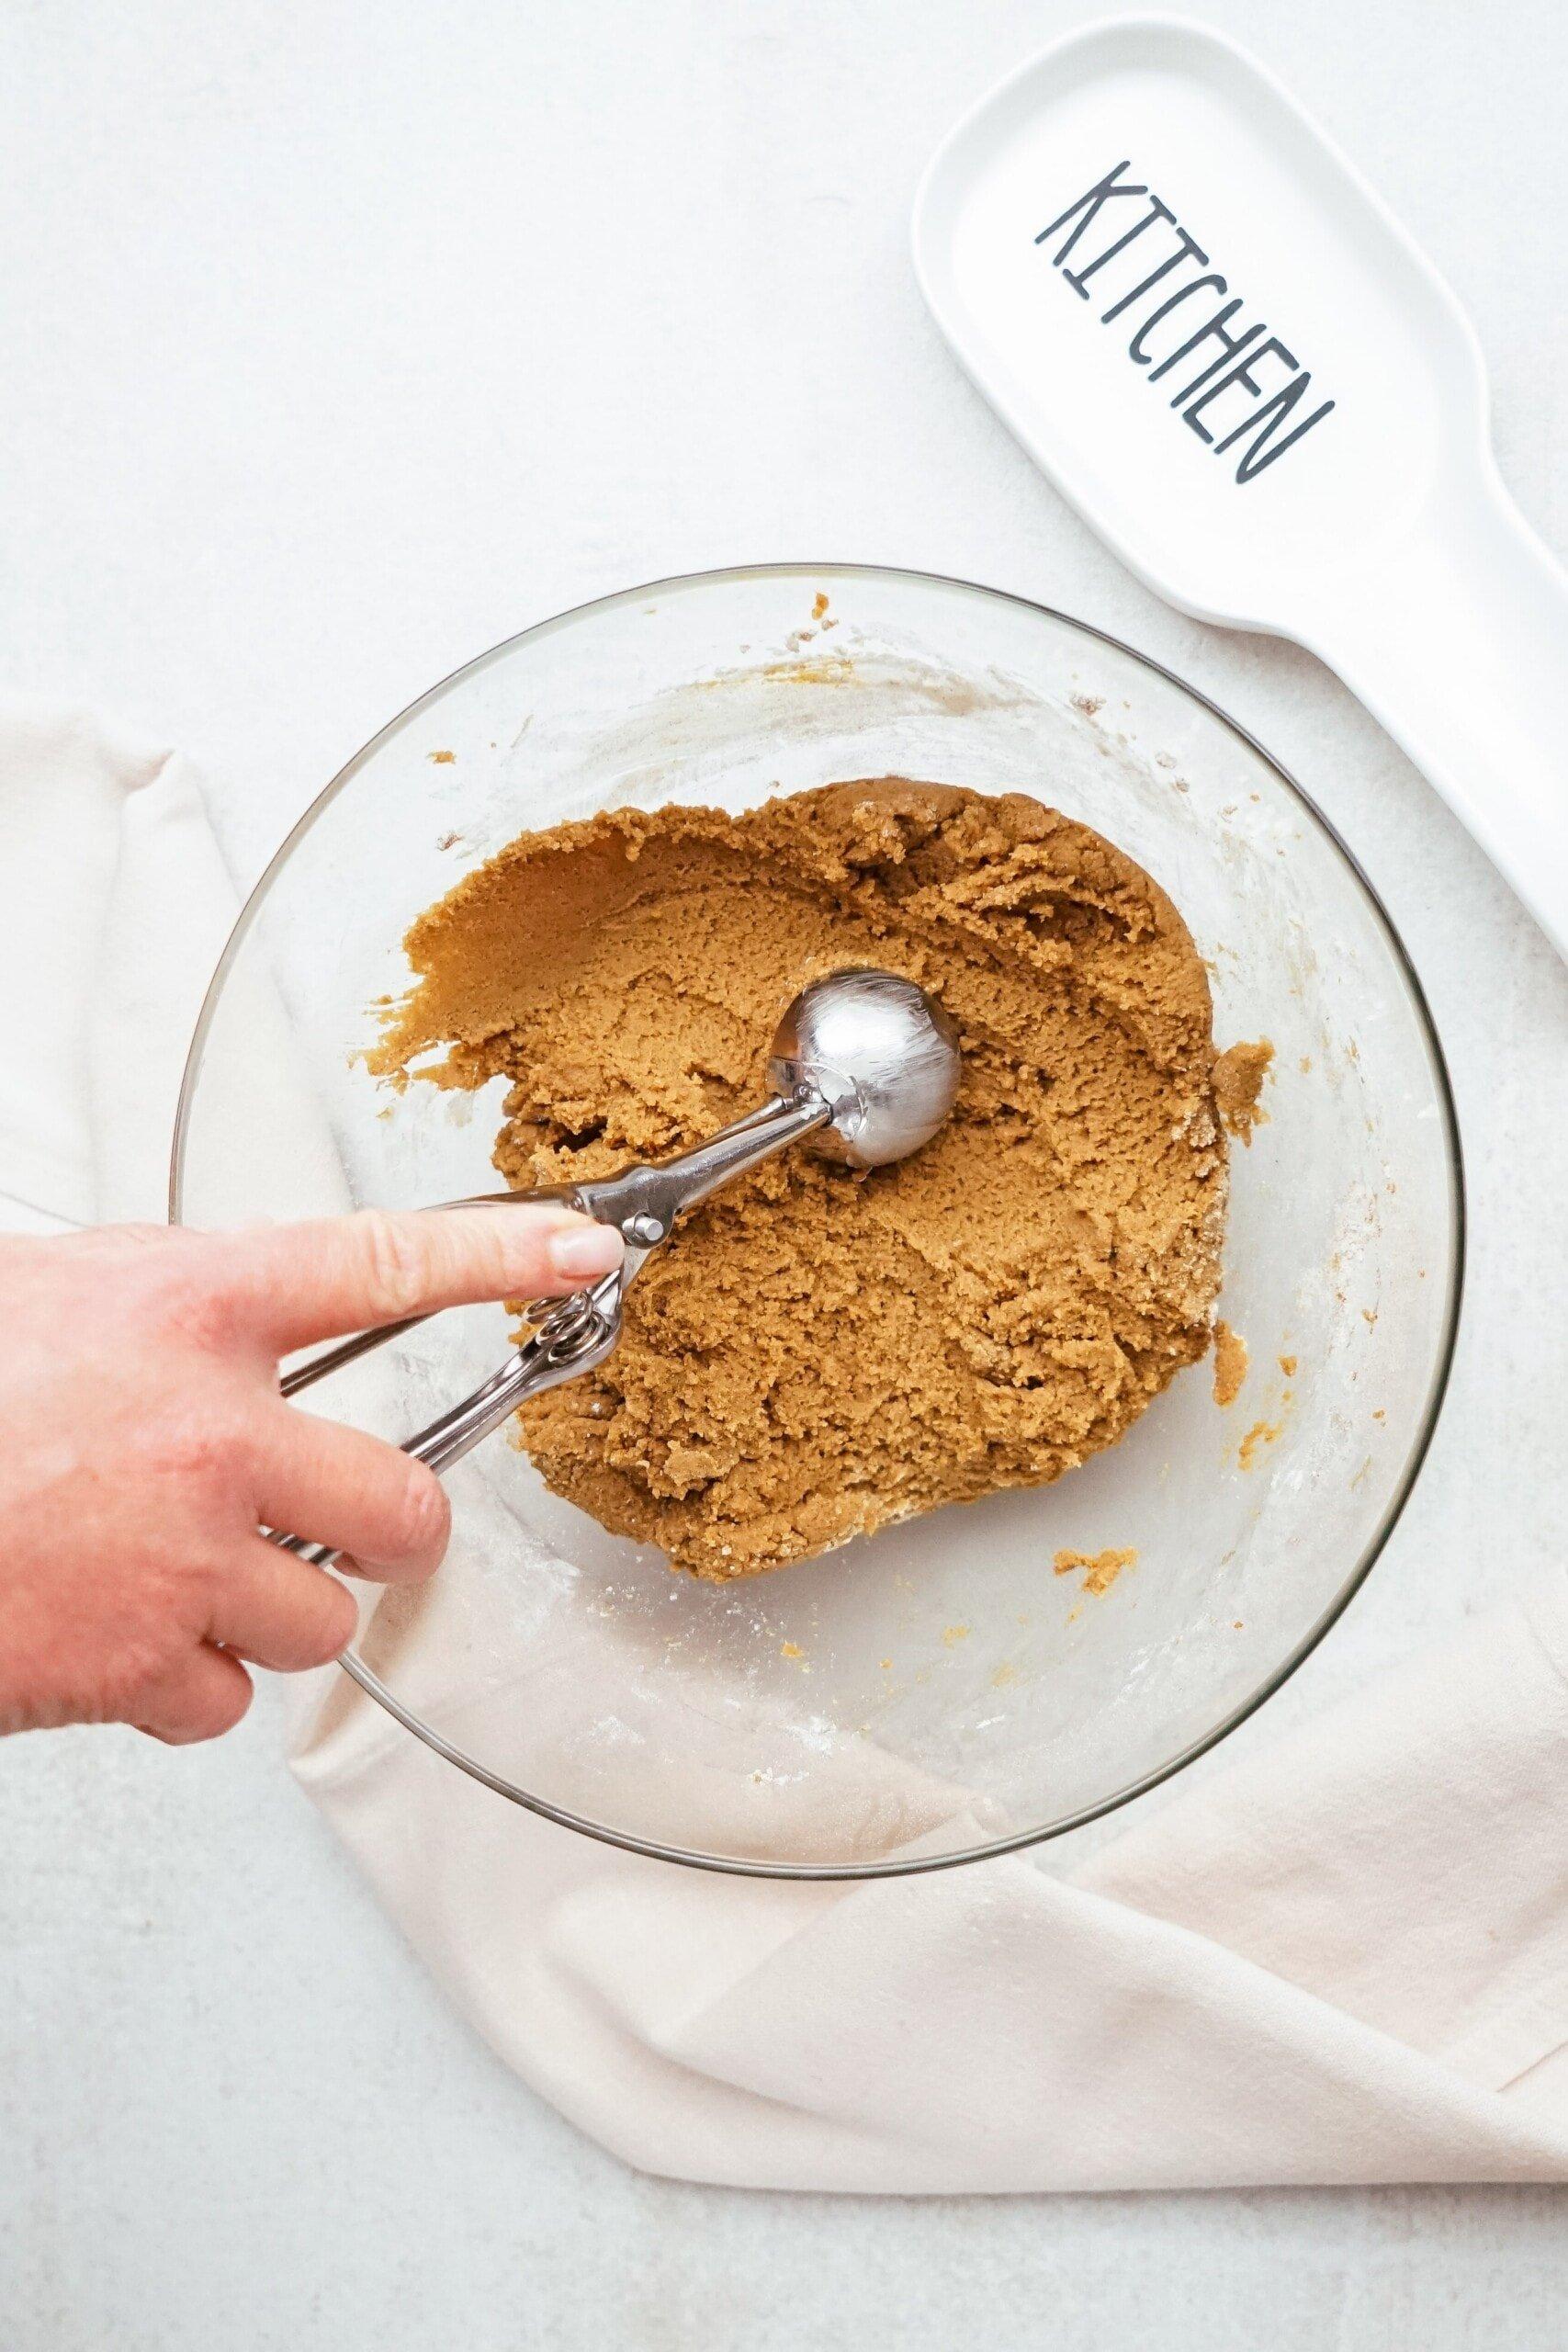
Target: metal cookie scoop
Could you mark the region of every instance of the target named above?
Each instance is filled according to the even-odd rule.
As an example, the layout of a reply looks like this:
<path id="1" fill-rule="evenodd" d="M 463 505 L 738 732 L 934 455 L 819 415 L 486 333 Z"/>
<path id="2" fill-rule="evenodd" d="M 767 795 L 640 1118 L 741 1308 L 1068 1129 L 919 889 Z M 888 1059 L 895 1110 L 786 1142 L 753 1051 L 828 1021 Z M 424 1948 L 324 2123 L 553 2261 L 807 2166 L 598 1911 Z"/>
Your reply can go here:
<path id="1" fill-rule="evenodd" d="M 797 1141 L 813 1137 L 817 1150 L 841 1163 L 866 1169 L 890 1164 L 918 1149 L 941 1129 L 956 1097 L 962 1069 L 956 1032 L 947 1014 L 913 982 L 879 970 L 836 972 L 812 983 L 791 1003 L 775 1033 L 767 1070 L 774 1093 L 757 1109 L 705 1142 L 660 1165 L 634 1164 L 607 1178 L 531 1193 L 475 1196 L 512 1204 L 559 1203 L 620 1228 L 627 1247 L 622 1266 L 591 1288 L 540 1306 L 532 1336 L 480 1389 L 410 1440 L 402 1449 L 442 1473 L 498 1428 L 527 1399 L 599 1365 L 621 1336 L 626 1290 L 682 1215 L 715 1191 Z M 285 1376 L 281 1391 L 288 1397 L 424 1318 L 415 1317 L 347 1340 Z M 321 1566 L 331 1565 L 338 1553 L 292 1535 L 271 1533 L 271 1541 Z"/>

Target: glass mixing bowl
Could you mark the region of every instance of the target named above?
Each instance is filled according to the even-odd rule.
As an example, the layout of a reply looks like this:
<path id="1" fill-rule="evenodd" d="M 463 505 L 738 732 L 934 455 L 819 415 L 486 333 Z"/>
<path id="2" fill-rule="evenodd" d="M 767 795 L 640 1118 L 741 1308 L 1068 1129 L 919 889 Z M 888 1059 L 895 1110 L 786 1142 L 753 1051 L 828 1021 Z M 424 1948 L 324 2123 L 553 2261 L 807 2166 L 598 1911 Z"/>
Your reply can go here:
<path id="1" fill-rule="evenodd" d="M 610 597 L 532 628 L 474 662 L 396 718 L 330 785 L 275 857 L 236 925 L 193 1044 L 175 1147 L 171 1212 L 196 1225 L 436 1201 L 490 1188 L 501 1083 L 478 1097 L 377 1084 L 361 1067 L 378 1001 L 407 984 L 400 940 L 412 917 L 517 832 L 617 805 L 700 800 L 736 808 L 829 780 L 891 773 L 1034 795 L 1103 831 L 1165 885 L 1210 963 L 1219 1042 L 1267 1037 L 1276 1049 L 1265 1125 L 1235 1151 L 1222 1312 L 1251 1351 L 1241 1396 L 1222 1410 L 1207 1363 L 1182 1373 L 1121 1443 L 1054 1486 L 947 1510 L 764 1577 L 723 1588 L 689 1580 L 553 1497 L 503 1436 L 454 1472 L 455 1535 L 445 1570 L 423 1593 L 365 1591 L 360 1635 L 334 1709 L 381 1707 L 453 1761 L 523 1805 L 610 1841 L 705 1866 L 768 1875 L 855 1876 L 931 1868 L 1042 1840 L 1111 1809 L 1205 1750 L 1280 1684 L 1345 1606 L 1393 1528 L 1430 1438 L 1450 1359 L 1461 1275 L 1461 1182 L 1454 1110 L 1418 981 L 1373 891 L 1320 814 L 1265 752 L 1205 699 L 1134 651 L 1057 613 L 961 582 L 854 566 L 781 565 L 674 580 Z M 401 1436 L 476 1385 L 505 1353 L 503 1312 L 448 1313 L 312 1393 L 311 1405 Z M 1136 1561 L 1099 1594 L 1054 1555 L 1135 1550 Z"/>

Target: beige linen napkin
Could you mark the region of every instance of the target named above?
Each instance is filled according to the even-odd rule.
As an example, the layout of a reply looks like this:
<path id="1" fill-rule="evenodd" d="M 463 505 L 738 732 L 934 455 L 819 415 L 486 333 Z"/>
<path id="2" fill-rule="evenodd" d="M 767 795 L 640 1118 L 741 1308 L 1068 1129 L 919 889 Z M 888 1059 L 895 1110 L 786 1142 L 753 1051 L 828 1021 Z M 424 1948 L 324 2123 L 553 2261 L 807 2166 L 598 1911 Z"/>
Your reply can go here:
<path id="1" fill-rule="evenodd" d="M 1237 1769 L 1143 1804 L 1131 1827 L 1066 1880 L 1031 1858 L 861 1886 L 791 1886 L 706 1877 L 615 1853 L 524 1815 L 442 1764 L 340 1680 L 305 1712 L 294 1768 L 437 1980 L 506 2062 L 582 2127 L 637 2165 L 696 2179 L 814 2189 L 948 2191 L 1568 2177 L 1568 1585 L 1560 1572 Z M 0 1050 L 0 1193 L 68 1218 L 162 1214 L 170 1124 L 186 1042 L 234 905 L 188 766 L 59 712 L 0 709 L 0 858 L 7 885 L 0 976 L 10 1017 Z"/>

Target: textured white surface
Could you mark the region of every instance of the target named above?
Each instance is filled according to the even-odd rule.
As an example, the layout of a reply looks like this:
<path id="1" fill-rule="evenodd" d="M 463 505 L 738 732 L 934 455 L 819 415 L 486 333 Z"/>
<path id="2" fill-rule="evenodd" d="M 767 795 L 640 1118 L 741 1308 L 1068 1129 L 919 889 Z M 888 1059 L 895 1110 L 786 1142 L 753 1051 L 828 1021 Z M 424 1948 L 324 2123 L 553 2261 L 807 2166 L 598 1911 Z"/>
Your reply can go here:
<path id="1" fill-rule="evenodd" d="M 1455 1385 L 1418 1497 L 1351 1618 L 1231 1752 L 1499 1591 L 1561 1544 L 1568 977 L 1446 811 L 1332 679 L 1305 655 L 1182 621 L 1122 574 L 1030 468 L 941 349 L 908 275 L 903 224 L 918 168 L 957 107 L 1028 51 L 1091 12 L 1040 1 L 637 5 L 394 6 L 18 0 L 0 27 L 0 167 L 11 232 L 1 254 L 9 665 L 17 683 L 73 695 L 184 745 L 208 770 L 227 848 L 247 878 L 340 759 L 408 696 L 480 647 L 563 604 L 642 576 L 759 555 L 835 553 L 960 571 L 1042 597 L 1124 634 L 1214 694 L 1292 766 L 1351 838 L 1406 934 L 1451 1055 L 1472 1161 L 1471 1299 Z M 439 2004 L 278 1766 L 272 1701 L 222 1748 L 176 1756 L 112 1733 L 26 1739 L 0 1752 L 0 2334 L 7 2352 L 536 2346 L 1039 2345 L 1314 2348 L 1556 2346 L 1568 2312 L 1562 2199 L 1548 2191 L 1267 2194 L 896 2205 L 694 2191 L 627 2176 L 519 2089 Z M 1207 12 L 1291 82 L 1423 239 L 1473 313 L 1494 368 L 1502 470 L 1549 540 L 1568 541 L 1558 101 L 1568 41 L 1552 0 L 1469 6 L 1226 0 Z"/>

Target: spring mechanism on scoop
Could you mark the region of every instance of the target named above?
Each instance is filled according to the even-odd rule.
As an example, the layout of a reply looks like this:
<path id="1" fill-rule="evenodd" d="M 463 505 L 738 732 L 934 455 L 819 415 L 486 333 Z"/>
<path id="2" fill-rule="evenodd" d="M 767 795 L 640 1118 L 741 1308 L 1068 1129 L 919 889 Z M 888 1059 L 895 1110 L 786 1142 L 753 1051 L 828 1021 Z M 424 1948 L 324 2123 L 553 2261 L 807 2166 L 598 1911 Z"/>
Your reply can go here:
<path id="1" fill-rule="evenodd" d="M 534 1329 L 536 1340 L 554 1365 L 568 1364 L 585 1353 L 603 1338 L 606 1319 L 592 1293 L 585 1290 L 558 1300 L 536 1300 L 529 1302 L 524 1313 Z"/>

